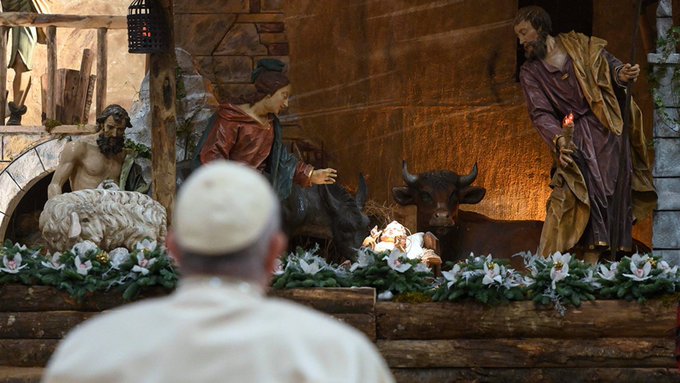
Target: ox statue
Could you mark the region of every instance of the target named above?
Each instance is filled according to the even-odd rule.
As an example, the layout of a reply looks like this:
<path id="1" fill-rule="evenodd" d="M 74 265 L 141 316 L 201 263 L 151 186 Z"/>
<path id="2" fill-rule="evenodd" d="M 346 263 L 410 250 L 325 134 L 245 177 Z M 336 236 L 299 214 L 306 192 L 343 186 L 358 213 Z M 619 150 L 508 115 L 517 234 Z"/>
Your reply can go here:
<path id="1" fill-rule="evenodd" d="M 459 210 L 460 204 L 477 204 L 485 197 L 486 189 L 472 185 L 478 174 L 477 163 L 469 174 L 462 176 L 449 171 L 428 172 L 415 175 L 409 173 L 406 161 L 403 161 L 402 175 L 406 186 L 392 188 L 394 200 L 401 205 L 417 205 L 417 231 L 422 232 L 432 231 L 439 239 L 442 261 L 456 261 L 466 258 L 471 252 L 477 255 L 491 255 L 498 258 L 508 258 L 517 253 L 524 251 L 535 253 L 538 247 L 543 221 L 515 221 L 495 220 L 478 213 Z M 513 266 L 519 269 L 522 265 L 521 257 L 513 257 L 512 262 Z"/>
<path id="2" fill-rule="evenodd" d="M 166 212 L 162 205 L 145 194 L 125 191 L 98 189 L 85 189 L 52 197 L 47 201 L 39 219 L 39 226 L 45 240 L 52 251 L 64 251 L 69 249 L 75 244 L 89 239 L 102 249 L 109 251 L 118 247 L 125 247 L 130 250 L 134 249 L 135 244 L 146 238 L 163 243 L 167 233 Z"/>
<path id="3" fill-rule="evenodd" d="M 359 181 L 359 187 L 355 197 L 342 187 L 335 184 L 329 185 L 316 185 L 309 188 L 303 188 L 294 184 L 290 196 L 282 202 L 283 224 L 286 233 L 292 238 L 303 236 L 322 239 L 330 239 L 332 246 L 331 250 L 332 255 L 328 257 L 330 261 L 339 262 L 356 259 L 356 251 L 369 231 L 369 218 L 362 212 L 367 196 L 367 188 L 364 178 L 360 174 Z"/>

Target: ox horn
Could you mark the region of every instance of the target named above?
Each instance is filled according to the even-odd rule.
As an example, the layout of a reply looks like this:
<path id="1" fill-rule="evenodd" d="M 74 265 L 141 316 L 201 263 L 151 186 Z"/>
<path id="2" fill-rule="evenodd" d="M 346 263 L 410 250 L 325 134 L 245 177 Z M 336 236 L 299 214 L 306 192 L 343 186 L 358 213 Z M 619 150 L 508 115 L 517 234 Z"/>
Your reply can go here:
<path id="1" fill-rule="evenodd" d="M 402 165 L 402 174 L 403 178 L 407 185 L 411 185 L 415 184 L 418 180 L 418 176 L 410 174 L 407 168 L 407 164 L 406 160 L 403 160 Z"/>
<path id="2" fill-rule="evenodd" d="M 460 187 L 463 187 L 468 186 L 474 182 L 477 177 L 478 173 L 478 169 L 476 161 L 475 163 L 472 170 L 468 175 L 462 176 L 459 179 L 458 183 Z"/>

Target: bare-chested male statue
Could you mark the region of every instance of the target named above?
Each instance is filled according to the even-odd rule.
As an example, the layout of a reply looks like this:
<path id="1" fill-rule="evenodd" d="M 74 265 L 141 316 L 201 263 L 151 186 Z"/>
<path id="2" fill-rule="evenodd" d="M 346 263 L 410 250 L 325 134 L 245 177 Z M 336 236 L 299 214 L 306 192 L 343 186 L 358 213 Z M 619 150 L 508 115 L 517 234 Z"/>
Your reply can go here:
<path id="1" fill-rule="evenodd" d="M 68 178 L 72 191 L 95 188 L 104 180 L 111 179 L 115 181 L 119 180 L 124 159 L 127 153 L 123 150 L 125 139 L 124 134 L 126 128 L 131 127 L 129 115 L 120 105 L 112 104 L 105 108 L 97 119 L 99 134 L 95 141 L 94 136 L 66 144 L 60 156 L 59 163 L 55 171 L 51 182 L 48 188 L 48 199 L 62 193 L 62 187 Z"/>

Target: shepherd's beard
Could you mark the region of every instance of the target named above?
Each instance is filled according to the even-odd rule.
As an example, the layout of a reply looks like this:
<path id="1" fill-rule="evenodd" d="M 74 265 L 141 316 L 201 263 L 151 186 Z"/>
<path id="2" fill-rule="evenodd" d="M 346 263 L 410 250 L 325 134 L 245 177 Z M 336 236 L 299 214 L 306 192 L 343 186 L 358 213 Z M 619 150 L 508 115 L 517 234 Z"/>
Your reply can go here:
<path id="1" fill-rule="evenodd" d="M 116 154 L 120 153 L 123 149 L 125 141 L 125 137 L 119 137 L 115 136 L 111 137 L 100 134 L 97 140 L 97 143 L 101 153 L 105 155 L 109 155 Z"/>

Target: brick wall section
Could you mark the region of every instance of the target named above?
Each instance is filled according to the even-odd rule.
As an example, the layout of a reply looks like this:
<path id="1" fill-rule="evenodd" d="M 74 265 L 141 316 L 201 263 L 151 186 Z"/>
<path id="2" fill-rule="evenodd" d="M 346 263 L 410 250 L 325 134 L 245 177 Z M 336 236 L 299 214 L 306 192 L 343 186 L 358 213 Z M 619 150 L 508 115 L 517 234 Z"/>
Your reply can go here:
<path id="1" fill-rule="evenodd" d="M 244 94 L 251 92 L 250 75 L 257 61 L 263 58 L 276 58 L 288 64 L 289 47 L 285 31 L 282 0 L 175 0 L 174 5 L 174 16 L 176 45 L 183 48 L 192 54 L 202 75 L 206 76 L 214 85 L 218 99 L 222 102 L 232 101 Z"/>

